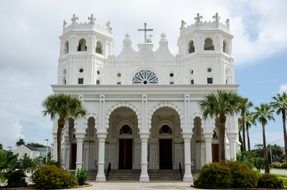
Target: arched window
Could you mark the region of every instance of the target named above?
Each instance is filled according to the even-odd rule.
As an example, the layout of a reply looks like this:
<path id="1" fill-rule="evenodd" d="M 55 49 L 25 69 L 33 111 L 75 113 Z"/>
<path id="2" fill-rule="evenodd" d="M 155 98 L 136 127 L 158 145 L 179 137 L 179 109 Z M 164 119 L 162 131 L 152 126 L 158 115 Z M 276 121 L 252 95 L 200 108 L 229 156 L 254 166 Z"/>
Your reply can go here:
<path id="1" fill-rule="evenodd" d="M 77 51 L 87 51 L 86 40 L 85 39 L 81 39 L 79 42 L 78 46 Z"/>
<path id="2" fill-rule="evenodd" d="M 102 49 L 102 45 L 101 42 L 98 41 L 96 45 L 96 53 L 101 54 L 103 53 Z"/>
<path id="3" fill-rule="evenodd" d="M 143 85 L 150 84 L 156 84 L 158 83 L 158 79 L 155 74 L 156 73 L 154 73 L 149 70 L 142 70 L 135 74 L 135 75 L 133 79 L 133 84 L 145 84 Z"/>
<path id="4" fill-rule="evenodd" d="M 64 45 L 64 53 L 67 54 L 69 53 L 69 42 L 67 40 Z"/>
<path id="5" fill-rule="evenodd" d="M 172 130 L 170 126 L 166 125 L 162 125 L 164 126 L 161 126 L 159 130 L 159 134 L 172 134 Z"/>
<path id="6" fill-rule="evenodd" d="M 228 45 L 225 39 L 223 42 L 223 52 L 225 53 L 229 53 L 228 50 Z"/>
<path id="7" fill-rule="evenodd" d="M 125 125 L 122 126 L 120 130 L 120 134 L 123 135 L 127 135 L 132 134 L 132 130 L 130 126 L 125 124 Z"/>
<path id="8" fill-rule="evenodd" d="M 189 53 L 193 53 L 195 50 L 194 46 L 194 42 L 192 41 L 190 41 L 189 44 Z"/>
<path id="9" fill-rule="evenodd" d="M 211 38 L 207 38 L 205 39 L 204 50 L 214 50 L 214 47 L 213 42 Z"/>

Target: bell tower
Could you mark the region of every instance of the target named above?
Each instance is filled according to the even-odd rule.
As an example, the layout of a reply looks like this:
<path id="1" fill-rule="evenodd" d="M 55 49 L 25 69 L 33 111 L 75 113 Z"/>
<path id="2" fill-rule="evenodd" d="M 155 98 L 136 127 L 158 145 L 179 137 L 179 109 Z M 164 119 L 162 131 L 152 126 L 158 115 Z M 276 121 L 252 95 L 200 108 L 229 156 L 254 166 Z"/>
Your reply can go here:
<path id="1" fill-rule="evenodd" d="M 220 22 L 220 18 L 217 12 L 213 17 L 213 21 L 205 22 L 202 21 L 203 17 L 198 12 L 195 18 L 194 16 L 195 23 L 188 26 L 186 26 L 186 22 L 182 21 L 180 29 L 180 36 L 178 40 L 177 44 L 179 48 L 179 59 L 185 62 L 188 68 L 186 69 L 188 78 L 191 84 L 235 84 L 235 77 L 234 70 L 233 59 L 231 55 L 232 51 L 232 40 L 233 36 L 230 34 L 229 25 L 229 20 L 227 19 L 224 24 Z"/>
<path id="2" fill-rule="evenodd" d="M 58 70 L 58 84 L 68 85 L 83 84 L 103 84 L 104 65 L 106 60 L 108 56 L 112 54 L 112 49 L 114 42 L 112 35 L 112 29 L 108 21 L 105 26 L 96 25 L 96 20 L 92 14 L 88 19 L 88 22 L 80 23 L 75 15 L 71 18 L 71 23 L 69 26 L 65 20 L 63 23 L 63 32 L 60 38 L 60 54 Z"/>

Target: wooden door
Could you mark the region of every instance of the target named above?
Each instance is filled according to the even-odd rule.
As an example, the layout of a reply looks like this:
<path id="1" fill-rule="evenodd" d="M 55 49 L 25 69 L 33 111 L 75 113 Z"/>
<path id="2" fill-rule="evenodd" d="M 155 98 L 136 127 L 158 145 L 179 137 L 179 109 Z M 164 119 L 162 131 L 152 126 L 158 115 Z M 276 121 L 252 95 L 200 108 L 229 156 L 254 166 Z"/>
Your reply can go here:
<path id="1" fill-rule="evenodd" d="M 159 150 L 160 156 L 159 154 L 160 160 L 160 169 L 172 169 L 172 139 L 160 139 L 159 142 Z"/>
<path id="2" fill-rule="evenodd" d="M 212 144 L 212 162 L 219 162 L 219 144 Z"/>
<path id="3" fill-rule="evenodd" d="M 76 169 L 76 161 L 77 149 L 77 145 L 78 144 L 74 143 L 72 144 L 71 145 L 71 165 L 70 163 L 71 167 L 70 165 L 71 168 L 69 169 Z"/>
<path id="4" fill-rule="evenodd" d="M 133 140 L 131 139 L 119 139 L 119 169 L 132 169 L 132 163 L 133 147 Z"/>

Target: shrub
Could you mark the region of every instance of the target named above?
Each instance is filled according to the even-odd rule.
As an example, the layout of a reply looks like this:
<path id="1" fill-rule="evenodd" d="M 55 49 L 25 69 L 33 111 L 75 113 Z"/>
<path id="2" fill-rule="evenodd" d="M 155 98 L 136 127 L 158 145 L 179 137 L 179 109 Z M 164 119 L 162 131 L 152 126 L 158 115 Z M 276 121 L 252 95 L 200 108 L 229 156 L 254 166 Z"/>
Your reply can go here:
<path id="1" fill-rule="evenodd" d="M 274 168 L 281 168 L 283 164 L 284 163 L 276 162 L 272 162 L 271 166 Z"/>
<path id="2" fill-rule="evenodd" d="M 241 162 L 231 161 L 227 161 L 226 164 L 229 168 L 231 172 L 232 178 L 232 187 L 235 188 L 249 188 L 256 187 L 258 179 L 259 179 L 259 174 L 256 170 L 255 172 L 250 165 Z"/>
<path id="3" fill-rule="evenodd" d="M 197 180 L 194 183 L 195 187 L 202 188 L 230 188 L 232 185 L 232 177 L 230 169 L 227 165 L 220 163 L 214 163 L 206 165 L 202 168 Z"/>
<path id="4" fill-rule="evenodd" d="M 88 173 L 86 169 L 77 169 L 76 173 L 75 173 L 77 180 L 78 184 L 80 185 L 84 185 L 88 178 Z"/>
<path id="5" fill-rule="evenodd" d="M 63 169 L 58 167 L 54 165 L 43 165 L 36 169 L 32 176 L 32 180 L 36 188 L 45 189 L 58 189 L 71 187 L 77 185 L 77 181 L 74 175 L 71 174 Z"/>
<path id="6" fill-rule="evenodd" d="M 201 171 L 197 179 L 194 183 L 195 187 L 202 188 L 248 188 L 256 187 L 258 178 L 259 178 L 259 175 L 257 171 L 252 170 L 252 167 L 247 165 L 247 164 L 237 161 L 228 161 L 226 162 L 222 162 L 209 164 L 204 166 Z"/>
<path id="7" fill-rule="evenodd" d="M 7 180 L 7 187 L 23 187 L 27 186 L 27 184 L 25 180 L 26 174 L 25 176 L 24 170 L 20 169 L 16 169 L 18 170 L 9 170 L 5 172 L 4 176 Z"/>
<path id="8" fill-rule="evenodd" d="M 283 181 L 276 176 L 271 174 L 262 174 L 259 179 L 258 182 L 258 183 L 257 187 L 262 188 L 284 188 L 283 183 Z"/>

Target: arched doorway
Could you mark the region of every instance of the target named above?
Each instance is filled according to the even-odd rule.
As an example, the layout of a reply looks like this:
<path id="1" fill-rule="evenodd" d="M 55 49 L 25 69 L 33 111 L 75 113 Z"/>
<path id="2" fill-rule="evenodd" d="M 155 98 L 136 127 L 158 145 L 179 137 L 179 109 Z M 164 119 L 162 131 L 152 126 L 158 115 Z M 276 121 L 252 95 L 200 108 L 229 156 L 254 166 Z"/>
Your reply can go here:
<path id="1" fill-rule="evenodd" d="M 140 150 L 141 146 L 140 142 L 138 126 L 138 121 L 136 113 L 131 108 L 125 107 L 119 107 L 111 112 L 109 119 L 109 125 L 106 143 L 106 151 L 105 161 L 106 167 L 111 163 L 111 169 L 140 169 Z"/>
<path id="2" fill-rule="evenodd" d="M 148 153 L 149 169 L 179 169 L 179 163 L 183 164 L 183 156 L 184 158 L 183 151 L 184 153 L 183 146 L 183 142 L 180 125 L 180 119 L 179 115 L 173 108 L 167 107 L 161 107 L 154 112 L 152 116 L 149 143 Z"/>
<path id="3" fill-rule="evenodd" d="M 205 158 L 204 140 L 202 134 L 203 130 L 201 124 L 202 126 L 201 118 L 197 116 L 193 120 L 193 133 L 191 143 L 191 153 L 192 151 L 191 157 L 193 169 L 199 170 L 204 163 L 203 159 Z"/>

